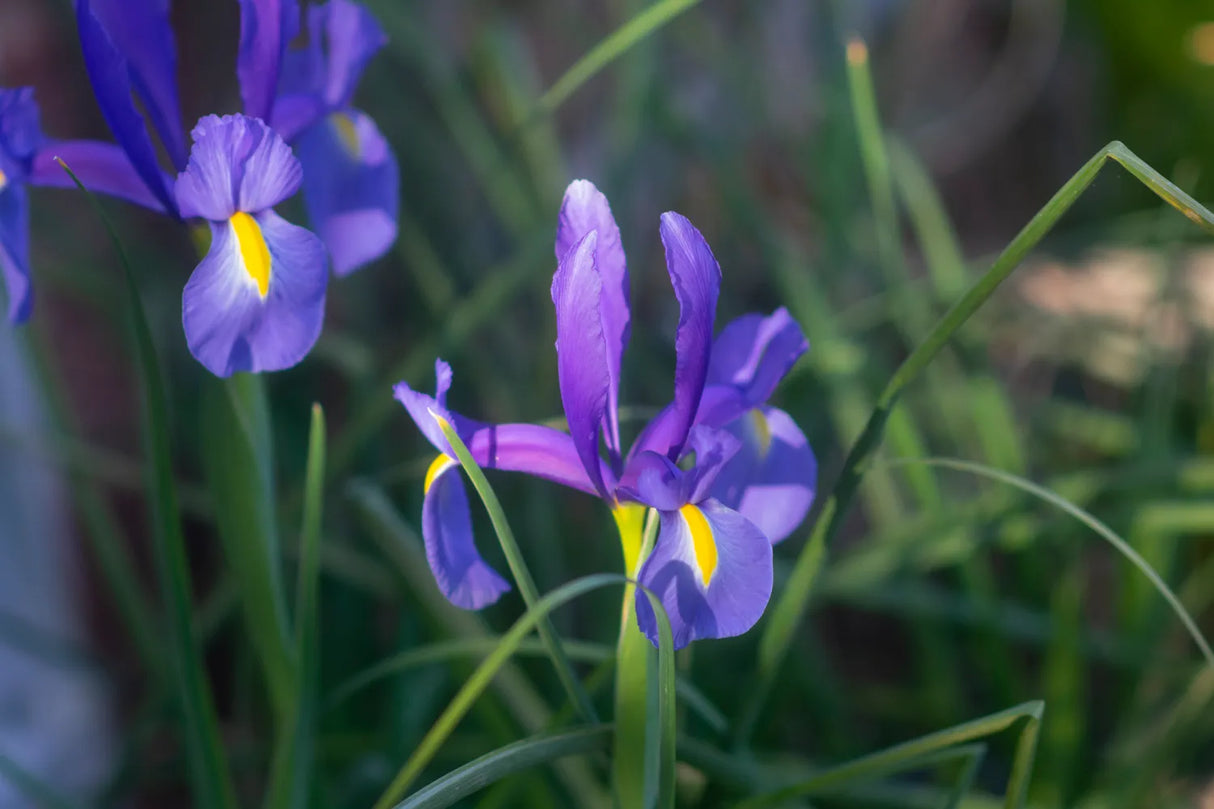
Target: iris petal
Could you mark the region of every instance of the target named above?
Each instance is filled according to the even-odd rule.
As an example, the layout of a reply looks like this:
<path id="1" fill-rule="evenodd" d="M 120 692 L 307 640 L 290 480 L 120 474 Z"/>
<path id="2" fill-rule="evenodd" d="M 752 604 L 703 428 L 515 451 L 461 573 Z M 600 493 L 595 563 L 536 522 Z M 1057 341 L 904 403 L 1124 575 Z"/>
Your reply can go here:
<path id="1" fill-rule="evenodd" d="M 772 586 L 772 546 L 760 529 L 740 514 L 710 499 L 689 507 L 697 510 L 690 521 L 681 510 L 661 512 L 659 534 L 653 551 L 642 566 L 638 580 L 658 596 L 670 620 L 675 648 L 680 648 L 697 639 L 732 637 L 749 630 L 761 616 L 770 597 Z M 636 605 L 638 624 L 644 634 L 656 645 L 658 637 L 655 614 L 645 594 L 638 591 Z"/>
<path id="2" fill-rule="evenodd" d="M 209 115 L 201 118 L 192 133 L 194 144 L 187 167 L 177 179 L 176 194 L 183 215 L 200 217 L 215 221 L 225 221 L 236 212 L 259 213 L 294 195 L 302 180 L 302 168 L 284 140 L 261 121 L 241 115 L 216 116 Z"/>
<path id="3" fill-rule="evenodd" d="M 237 65 L 237 70 L 245 114 L 268 121 L 271 120 L 284 52 L 289 42 L 299 31 L 299 8 L 296 0 L 240 0 L 241 14 L 241 26 Z"/>
<path id="4" fill-rule="evenodd" d="M 192 274 L 183 292 L 183 325 L 191 352 L 210 372 L 223 377 L 239 371 L 259 372 L 284 369 L 298 363 L 309 351 L 319 335 L 323 322 L 327 272 L 323 244 L 312 232 L 289 223 L 270 210 L 253 217 L 270 257 L 268 288 L 264 296 L 244 260 L 236 228 L 229 222 L 211 223 L 212 241 L 210 250 Z"/>
<path id="5" fill-rule="evenodd" d="M 589 180 L 577 180 L 570 184 L 565 194 L 559 217 L 555 249 L 558 262 L 589 232 L 597 231 L 595 266 L 601 278 L 599 311 L 605 343 L 609 384 L 606 417 L 604 428 L 607 447 L 618 460 L 620 450 L 618 415 L 618 398 L 622 355 L 629 340 L 630 322 L 630 283 L 619 231 L 606 198 Z"/>
<path id="6" fill-rule="evenodd" d="M 660 230 L 666 253 L 667 268 L 680 306 L 680 317 L 676 335 L 676 363 L 673 404 L 674 412 L 668 447 L 660 448 L 673 459 L 677 459 L 696 413 L 705 382 L 712 342 L 712 333 L 721 275 L 720 268 L 702 235 L 685 217 L 673 212 L 662 214 Z"/>
<path id="7" fill-rule="evenodd" d="M 31 165 L 29 183 L 40 186 L 75 189 L 75 183 L 55 158 L 62 159 L 89 191 L 115 196 L 159 212 L 165 211 L 162 201 L 154 195 L 137 174 L 126 153 L 114 144 L 92 141 L 61 141 L 46 144 L 34 155 Z M 166 187 L 172 179 L 162 174 Z"/>
<path id="8" fill-rule="evenodd" d="M 326 102 L 334 109 L 348 107 L 358 82 L 366 65 L 374 54 L 387 43 L 386 36 L 371 13 L 360 4 L 349 0 L 331 0 L 325 4 L 313 7 L 308 13 L 313 42 L 325 41 L 327 57 L 323 88 L 318 88 Z"/>
<path id="9" fill-rule="evenodd" d="M 709 385 L 728 384 L 740 388 L 752 406 L 765 402 L 771 395 L 780 381 L 808 349 L 808 344 L 801 329 L 783 306 L 767 317 L 756 314 L 745 315 L 730 322 L 717 337 L 713 344 L 707 381 Z"/>
<path id="10" fill-rule="evenodd" d="M 89 0 L 90 11 L 105 30 L 114 46 L 126 61 L 132 88 L 145 109 L 174 166 L 181 168 L 186 160 L 185 140 L 176 83 L 176 59 L 175 42 L 169 19 L 169 3 L 165 0 Z"/>
<path id="11" fill-rule="evenodd" d="M 132 95 L 133 89 L 131 73 L 127 60 L 93 9 L 90 0 L 77 0 L 76 13 L 82 49 L 93 89 L 104 117 L 119 144 L 128 155 L 136 172 L 156 198 L 162 202 L 166 210 L 177 216 L 177 205 L 159 167 L 156 152 L 143 118 L 137 110 Z"/>
<path id="12" fill-rule="evenodd" d="M 600 469 L 599 438 L 607 406 L 610 383 L 607 355 L 608 351 L 599 314 L 602 280 L 595 267 L 596 231 L 590 231 L 562 259 L 553 278 L 551 292 L 556 312 L 558 367 L 558 377 L 564 410 L 572 439 L 588 475 L 603 499 L 612 500 L 604 486 Z"/>
<path id="13" fill-rule="evenodd" d="M 351 110 L 331 114 L 301 133 L 293 145 L 303 168 L 304 197 L 310 221 L 329 249 L 334 270 L 339 276 L 346 275 L 384 254 L 396 240 L 399 203 L 399 173 L 396 159 L 390 147 L 371 119 L 360 111 Z"/>
<path id="14" fill-rule="evenodd" d="M 817 464 L 808 440 L 788 414 L 776 408 L 764 407 L 751 410 L 725 428 L 741 440 L 741 448 L 722 468 L 711 488 L 712 495 L 728 507 L 734 508 L 757 525 L 773 543 L 784 539 L 801 524 L 813 503 L 817 478 Z"/>
<path id="15" fill-rule="evenodd" d="M 457 606 L 467 609 L 478 609 L 493 603 L 510 588 L 509 584 L 482 559 L 474 544 L 467 495 L 456 464 L 439 471 L 431 480 L 423 502 L 422 526 L 427 558 L 439 589 L 447 599 Z"/>
<path id="16" fill-rule="evenodd" d="M 28 318 L 32 308 L 32 291 L 29 268 L 29 218 L 27 190 L 19 184 L 10 183 L 0 188 L 0 274 L 3 278 L 8 300 L 7 315 L 11 324 L 23 323 Z"/>

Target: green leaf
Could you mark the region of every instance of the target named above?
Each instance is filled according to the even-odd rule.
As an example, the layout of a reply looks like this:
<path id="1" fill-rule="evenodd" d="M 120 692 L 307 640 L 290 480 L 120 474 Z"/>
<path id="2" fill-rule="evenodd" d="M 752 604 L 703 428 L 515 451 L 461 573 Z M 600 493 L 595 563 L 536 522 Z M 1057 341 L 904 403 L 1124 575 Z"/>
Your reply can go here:
<path id="1" fill-rule="evenodd" d="M 228 565 L 238 586 L 246 626 L 278 721 L 283 723 L 292 711 L 296 686 L 296 663 L 290 644 L 280 562 L 281 556 L 276 513 L 271 422 L 261 376 L 241 373 L 227 379 L 209 379 L 203 384 L 201 450 L 208 486 L 214 498 L 216 525 Z"/>
<path id="2" fill-rule="evenodd" d="M 464 765 L 431 783 L 398 805 L 394 809 L 441 809 L 452 805 L 461 799 L 507 776 L 528 768 L 564 757 L 589 753 L 606 747 L 612 738 L 612 725 L 598 725 L 555 733 L 539 734 L 495 750 Z"/>
<path id="3" fill-rule="evenodd" d="M 1214 234 L 1214 214 L 1138 158 L 1120 142 L 1114 141 L 1095 154 L 1054 196 L 1020 232 L 981 278 L 948 310 L 914 351 L 905 359 L 884 388 L 861 434 L 853 445 L 794 568 L 794 575 L 803 572 L 776 597 L 764 625 L 760 645 L 769 652 L 760 662 L 757 699 L 761 701 L 770 690 L 796 629 L 805 614 L 813 578 L 804 557 L 821 551 L 814 549 L 830 542 L 840 528 L 857 489 L 883 439 L 886 424 L 904 389 L 919 376 L 940 350 L 978 310 L 1083 193 L 1109 161 L 1118 163 L 1157 195 L 1206 230 Z"/>
<path id="4" fill-rule="evenodd" d="M 759 809 L 780 804 L 797 797 L 836 791 L 842 786 L 874 780 L 892 774 L 922 767 L 940 760 L 941 754 L 953 748 L 999 733 L 1023 721 L 1024 725 L 1019 735 L 1004 803 L 1005 809 L 1018 809 L 1023 805 L 1027 791 L 1044 704 L 1036 700 L 906 742 L 825 770 L 793 784 L 759 794 L 739 804 L 736 809 Z M 967 746 L 960 751 L 960 757 L 973 756 L 973 749 Z"/>
<path id="5" fill-rule="evenodd" d="M 129 314 L 138 363 L 143 414 L 141 429 L 149 457 L 148 482 L 152 512 L 155 563 L 166 607 L 170 636 L 170 652 L 177 683 L 177 694 L 184 717 L 184 744 L 190 765 L 191 787 L 199 809 L 235 809 L 237 802 L 218 729 L 218 724 L 201 657 L 192 637 L 192 597 L 188 563 L 181 526 L 171 458 L 166 397 L 159 364 L 130 261 L 109 218 L 99 200 L 85 188 L 66 165 L 58 161 L 87 196 L 101 220 L 123 267 Z"/>
<path id="6" fill-rule="evenodd" d="M 1019 489 L 1056 507 L 1083 523 L 1112 545 L 1115 549 L 1140 570 L 1171 607 L 1211 668 L 1214 669 L 1214 653 L 1192 617 L 1172 590 L 1154 569 L 1123 539 L 1099 519 L 1053 492 L 1025 479 L 1007 472 L 964 460 L 941 458 L 899 459 L 888 465 L 925 464 L 964 472 L 1004 483 Z"/>
<path id="7" fill-rule="evenodd" d="M 456 432 L 446 420 L 436 414 L 432 414 L 485 506 L 519 590 L 528 609 L 533 609 L 539 599 L 536 587 L 497 497 L 480 468 Z M 586 722 L 596 723 L 598 719 L 594 707 L 576 675 L 551 622 L 545 618 L 538 622 L 538 633 L 547 647 L 557 674 L 570 699 Z"/>
<path id="8" fill-rule="evenodd" d="M 295 658 L 298 662 L 297 691 L 293 708 L 279 728 L 279 739 L 265 805 L 269 809 L 305 809 L 310 792 L 310 776 L 313 770 L 315 725 L 318 711 L 319 661 L 319 579 L 326 440 L 324 415 L 320 404 L 313 404 L 309 435 L 295 612 Z"/>

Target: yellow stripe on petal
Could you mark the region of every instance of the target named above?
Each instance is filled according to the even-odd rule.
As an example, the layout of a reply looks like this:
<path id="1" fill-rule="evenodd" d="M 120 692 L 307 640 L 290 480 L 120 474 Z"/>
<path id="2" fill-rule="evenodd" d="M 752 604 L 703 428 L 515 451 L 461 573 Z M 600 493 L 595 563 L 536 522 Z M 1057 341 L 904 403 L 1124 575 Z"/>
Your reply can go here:
<path id="1" fill-rule="evenodd" d="M 642 505 L 634 503 L 621 503 L 612 508 L 612 514 L 618 527 L 624 558 L 626 575 L 635 576 L 639 570 L 639 558 L 643 540 L 643 527 L 647 509 Z"/>
<path id="2" fill-rule="evenodd" d="M 769 450 L 772 442 L 772 434 L 770 425 L 767 418 L 760 408 L 753 408 L 748 413 L 750 424 L 751 434 L 757 444 L 760 458 L 765 457 Z"/>
<path id="3" fill-rule="evenodd" d="M 260 296 L 264 298 L 268 292 L 271 270 L 271 257 L 259 224 L 253 217 L 244 212 L 236 212 L 229 220 L 236 236 L 244 268 L 251 278 L 256 282 Z"/>
<path id="4" fill-rule="evenodd" d="M 446 469 L 457 463 L 452 459 L 444 454 L 439 454 L 433 461 L 429 467 L 425 476 L 423 488 L 423 493 L 427 495 L 433 483 Z"/>
<path id="5" fill-rule="evenodd" d="M 362 151 L 359 136 L 354 121 L 350 115 L 338 111 L 330 115 L 330 120 L 336 132 L 338 138 L 343 148 L 352 159 L 356 161 L 360 160 Z"/>
<path id="6" fill-rule="evenodd" d="M 8 182 L 7 177 L 3 170 L 0 170 L 0 190 L 3 190 L 6 186 Z"/>
<path id="7" fill-rule="evenodd" d="M 691 535 L 693 551 L 704 585 L 708 586 L 715 572 L 718 562 L 718 553 L 712 529 L 702 512 L 697 506 L 688 504 L 680 508 L 680 513 L 687 525 Z"/>

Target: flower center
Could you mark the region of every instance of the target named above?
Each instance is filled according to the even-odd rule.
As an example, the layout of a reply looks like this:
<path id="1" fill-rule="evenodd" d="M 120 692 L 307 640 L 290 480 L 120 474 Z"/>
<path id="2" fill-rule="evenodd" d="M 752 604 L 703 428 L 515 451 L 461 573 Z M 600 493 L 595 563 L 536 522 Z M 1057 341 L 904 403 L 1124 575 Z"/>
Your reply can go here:
<path id="1" fill-rule="evenodd" d="M 230 223 L 235 233 L 244 267 L 249 276 L 256 282 L 260 296 L 264 298 L 268 292 L 271 270 L 271 257 L 260 227 L 255 219 L 247 213 L 237 211 L 230 219 Z"/>
<path id="2" fill-rule="evenodd" d="M 347 113 L 335 112 L 330 117 L 340 142 L 350 157 L 357 161 L 361 156 L 361 146 L 357 130 L 353 120 Z"/>
<path id="3" fill-rule="evenodd" d="M 694 555 L 701 574 L 704 586 L 708 586 L 716 570 L 718 562 L 718 552 L 711 527 L 701 511 L 697 506 L 688 504 L 680 508 L 680 513 L 687 525 L 691 536 Z"/>

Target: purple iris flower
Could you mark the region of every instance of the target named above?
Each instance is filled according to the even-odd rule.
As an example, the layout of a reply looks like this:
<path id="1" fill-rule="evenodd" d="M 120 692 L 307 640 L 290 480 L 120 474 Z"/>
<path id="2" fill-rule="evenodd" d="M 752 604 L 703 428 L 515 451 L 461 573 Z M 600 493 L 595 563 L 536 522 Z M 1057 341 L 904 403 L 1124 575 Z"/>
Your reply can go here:
<path id="1" fill-rule="evenodd" d="M 350 0 L 332 0 L 307 10 L 308 44 L 303 48 L 274 52 L 264 44 L 275 37 L 283 45 L 292 38 L 298 23 L 298 8 L 294 0 L 242 0 L 242 38 L 238 68 L 245 91 L 246 112 L 263 117 L 293 146 L 303 166 L 304 199 L 311 223 L 328 247 L 334 271 L 342 277 L 384 254 L 396 240 L 399 203 L 399 173 L 396 158 L 372 119 L 351 104 L 363 68 L 388 39 L 371 14 L 362 6 Z"/>
<path id="2" fill-rule="evenodd" d="M 308 353 L 321 331 L 328 274 L 324 246 L 315 235 L 282 219 L 271 208 L 300 189 L 302 169 L 287 143 L 267 123 L 282 56 L 298 22 L 295 4 L 273 0 L 257 4 L 281 11 L 263 26 L 247 13 L 242 33 L 238 71 L 248 115 L 202 117 L 192 132 L 193 146 L 187 157 L 176 84 L 176 54 L 166 0 L 76 0 L 77 21 L 88 73 L 106 121 L 140 179 L 162 208 L 177 218 L 200 218 L 209 222 L 212 238 L 210 249 L 190 277 L 183 292 L 182 319 L 188 346 L 196 359 L 215 375 L 280 370 L 296 364 Z M 156 140 L 178 173 L 175 181 L 160 169 Z"/>
<path id="3" fill-rule="evenodd" d="M 124 152 L 112 144 L 81 140 L 59 141 L 46 138 L 40 128 L 38 108 L 31 88 L 0 89 L 0 271 L 8 297 L 8 320 L 14 324 L 23 323 L 30 315 L 33 300 L 29 262 L 29 222 L 27 186 L 74 187 L 73 181 L 55 161 L 55 157 L 61 157 L 89 188 L 163 211 L 159 202 L 136 176 Z"/>
<path id="4" fill-rule="evenodd" d="M 748 315 L 727 326 L 714 345 L 712 334 L 721 269 L 699 231 L 677 212 L 662 215 L 660 229 L 668 270 L 679 306 L 673 402 L 643 429 L 627 454 L 621 445 L 618 400 L 621 360 L 629 335 L 629 280 L 618 230 L 605 197 L 588 181 L 575 181 L 565 193 L 556 240 L 558 266 L 551 286 L 557 321 L 558 375 L 569 434 L 536 425 L 483 425 L 452 414 L 444 403 L 452 372 L 439 360 L 437 395 L 431 398 L 399 382 L 394 393 L 440 453 L 426 477 L 422 527 L 430 561 L 441 589 L 455 604 L 475 608 L 493 602 L 507 587 L 476 552 L 461 479 L 450 471 L 457 466 L 433 416 L 437 413 L 451 423 L 482 466 L 529 473 L 599 496 L 614 510 L 621 525 L 640 525 L 622 514 L 649 505 L 660 514 L 659 534 L 651 553 L 632 574 L 659 596 L 671 620 L 676 648 L 698 638 L 735 636 L 749 629 L 764 611 L 772 586 L 772 541 L 784 538 L 803 518 L 813 498 L 816 468 L 807 440 L 787 415 L 765 404 L 775 385 L 807 347 L 803 334 L 783 309 L 766 318 Z M 637 611 L 639 627 L 656 643 L 656 620 L 646 598 L 638 596 Z"/>

